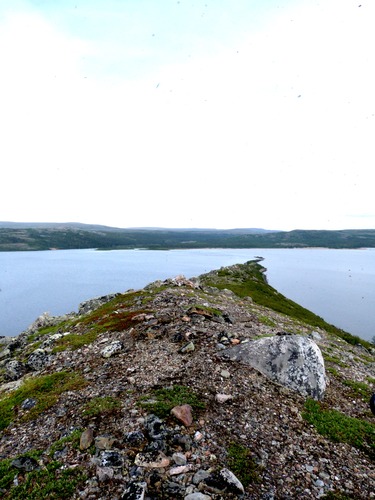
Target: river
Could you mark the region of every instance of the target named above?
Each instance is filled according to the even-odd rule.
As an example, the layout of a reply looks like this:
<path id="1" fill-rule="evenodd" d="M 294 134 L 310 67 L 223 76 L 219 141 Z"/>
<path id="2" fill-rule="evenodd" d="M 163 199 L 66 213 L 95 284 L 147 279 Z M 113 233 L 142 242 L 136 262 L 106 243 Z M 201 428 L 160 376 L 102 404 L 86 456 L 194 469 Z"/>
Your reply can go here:
<path id="1" fill-rule="evenodd" d="M 352 250 L 303 249 L 194 249 L 163 251 L 133 250 L 103 251 L 89 250 L 69 250 L 34 252 L 0 252 L 0 335 L 16 335 L 23 331 L 43 312 L 58 315 L 77 310 L 79 303 L 90 298 L 114 292 L 122 292 L 132 288 L 140 288 L 153 281 L 183 274 L 188 277 L 196 276 L 214 269 L 250 260 L 257 256 L 264 257 L 263 265 L 267 268 L 268 282 L 286 296 L 311 310 L 329 322 L 367 340 L 371 340 L 375 333 L 374 307 L 375 303 L 375 249 Z"/>

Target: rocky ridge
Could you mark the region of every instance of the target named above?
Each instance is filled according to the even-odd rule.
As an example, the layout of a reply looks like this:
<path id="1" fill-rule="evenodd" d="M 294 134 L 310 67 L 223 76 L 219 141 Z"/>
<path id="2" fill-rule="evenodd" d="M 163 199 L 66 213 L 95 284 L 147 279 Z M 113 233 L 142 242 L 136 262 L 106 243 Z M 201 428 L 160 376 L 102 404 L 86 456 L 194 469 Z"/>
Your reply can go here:
<path id="1" fill-rule="evenodd" d="M 80 306 L 78 313 L 55 318 L 45 314 L 17 338 L 0 340 L 0 408 L 2 412 L 0 440 L 0 488 L 5 498 L 156 499 L 215 500 L 229 498 L 259 499 L 298 498 L 375 498 L 375 425 L 368 401 L 375 383 L 375 352 L 360 345 L 351 345 L 335 335 L 259 305 L 248 296 L 241 297 L 230 290 L 212 287 L 214 272 L 190 280 L 180 277 L 153 283 L 142 289 L 90 300 Z M 318 402 L 269 378 L 260 370 L 228 354 L 262 339 L 277 339 L 289 336 L 310 339 L 323 355 L 325 366 L 324 394 Z M 367 425 L 367 439 L 356 441 L 325 434 L 306 418 L 308 403 Z M 54 486 L 41 487 L 47 472 L 54 477 Z M 241 274 L 241 265 L 224 269 L 231 276 Z"/>

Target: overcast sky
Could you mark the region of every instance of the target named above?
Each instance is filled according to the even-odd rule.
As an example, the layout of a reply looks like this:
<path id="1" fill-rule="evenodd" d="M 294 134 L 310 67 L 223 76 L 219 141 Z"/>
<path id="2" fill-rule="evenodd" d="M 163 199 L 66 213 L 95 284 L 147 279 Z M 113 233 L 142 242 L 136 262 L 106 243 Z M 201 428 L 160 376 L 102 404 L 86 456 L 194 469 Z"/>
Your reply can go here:
<path id="1" fill-rule="evenodd" d="M 374 178 L 375 156 L 375 1 L 369 0 L 59 0 L 0 0 L 0 162 L 2 175 L 0 205 L 0 221 L 74 221 L 124 227 L 139 226 L 294 229 L 375 228 Z"/>

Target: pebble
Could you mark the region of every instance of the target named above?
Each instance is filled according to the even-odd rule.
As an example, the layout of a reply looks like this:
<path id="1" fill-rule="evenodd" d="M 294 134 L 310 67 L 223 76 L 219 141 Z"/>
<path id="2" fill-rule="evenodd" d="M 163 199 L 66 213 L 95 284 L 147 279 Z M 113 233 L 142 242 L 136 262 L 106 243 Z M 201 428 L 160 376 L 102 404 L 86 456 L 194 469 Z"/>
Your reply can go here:
<path id="1" fill-rule="evenodd" d="M 193 422 L 192 412 L 192 408 L 189 404 L 185 404 L 183 405 L 178 406 L 174 407 L 171 411 L 171 414 L 184 424 L 185 428 L 191 426 Z"/>
<path id="2" fill-rule="evenodd" d="M 93 436 L 93 432 L 91 428 L 86 428 L 82 433 L 80 437 L 80 448 L 81 450 L 85 450 L 89 448 L 92 444 L 94 439 Z"/>

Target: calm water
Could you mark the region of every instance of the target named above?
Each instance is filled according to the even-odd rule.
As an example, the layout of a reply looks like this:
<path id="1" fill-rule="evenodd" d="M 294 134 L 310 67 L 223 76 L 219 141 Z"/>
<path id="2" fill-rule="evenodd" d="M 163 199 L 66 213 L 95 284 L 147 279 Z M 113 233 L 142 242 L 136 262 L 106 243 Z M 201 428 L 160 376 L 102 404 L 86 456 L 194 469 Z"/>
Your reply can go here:
<path id="1" fill-rule="evenodd" d="M 281 250 L 267 249 L 232 250 L 225 249 L 149 251 L 145 250 L 114 251 L 76 250 L 36 252 L 0 252 L 0 335 L 16 335 L 25 329 L 42 313 L 47 311 L 54 316 L 77 310 L 78 304 L 87 299 L 113 292 L 122 292 L 131 288 L 140 288 L 153 281 L 181 274 L 190 277 L 224 266 L 247 261 L 259 255 L 265 258 L 263 264 L 267 269 L 268 282 L 285 295 L 318 314 L 327 321 L 363 338 L 370 339 L 375 335 L 375 249 L 362 250 L 286 249 Z"/>

